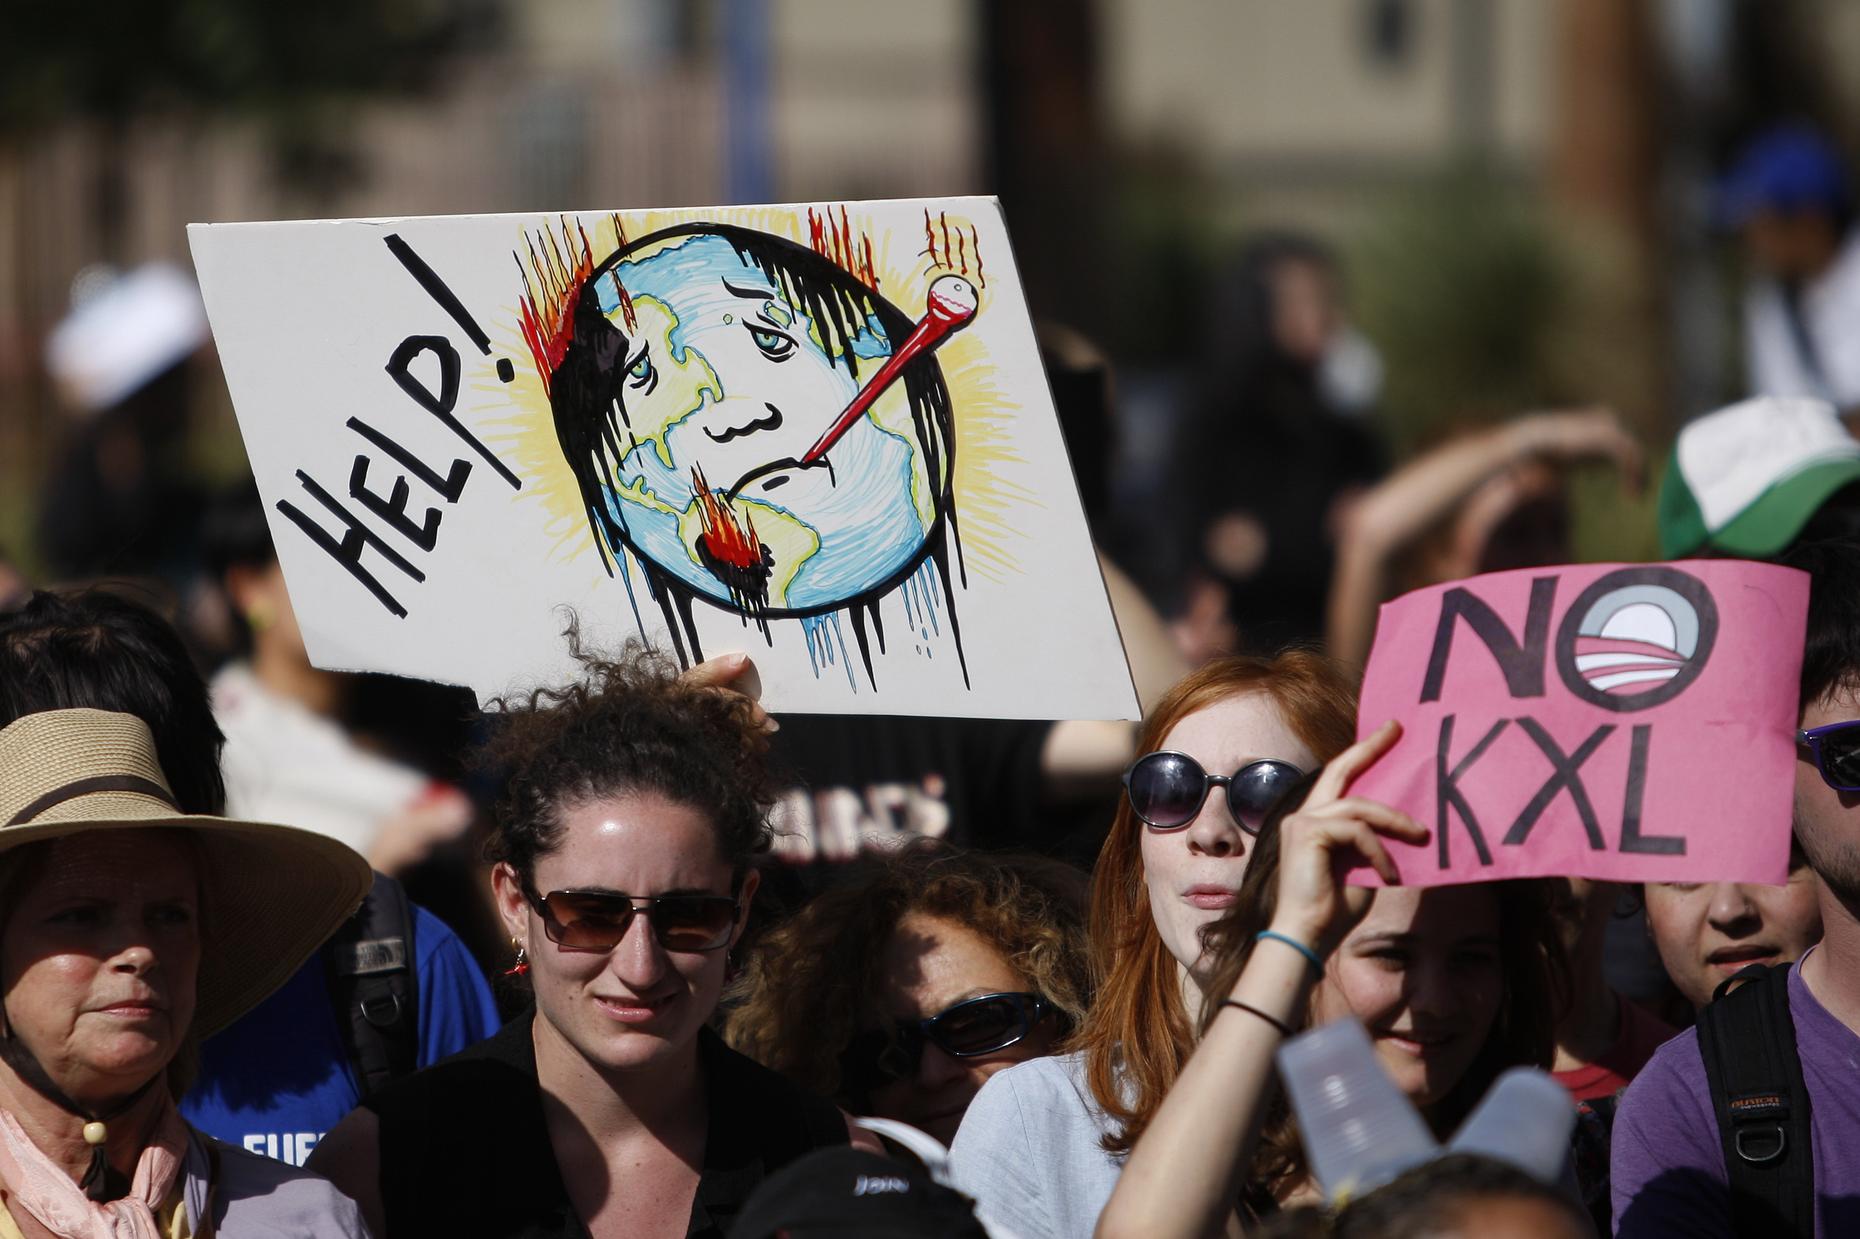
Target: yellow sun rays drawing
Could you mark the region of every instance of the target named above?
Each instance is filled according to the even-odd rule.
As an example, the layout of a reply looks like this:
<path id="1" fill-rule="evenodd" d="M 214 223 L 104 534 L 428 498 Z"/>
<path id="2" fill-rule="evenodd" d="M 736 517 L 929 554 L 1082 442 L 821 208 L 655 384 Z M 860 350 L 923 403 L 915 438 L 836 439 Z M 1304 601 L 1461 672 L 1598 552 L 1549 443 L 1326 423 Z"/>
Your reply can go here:
<path id="1" fill-rule="evenodd" d="M 1024 538 L 1015 510 L 1038 503 L 1032 490 L 1014 477 L 1027 463 L 1012 447 L 1011 425 L 1021 408 L 999 388 L 987 347 L 976 337 L 959 332 L 936 352 L 949 394 L 955 434 L 952 489 L 962 561 L 967 570 L 995 584 L 1023 571 L 1014 550 Z M 519 261 L 511 272 L 511 299 L 495 315 L 493 354 L 514 358 L 517 374 L 508 384 L 499 379 L 489 358 L 472 371 L 470 389 L 477 396 L 476 425 L 523 482 L 523 498 L 540 509 L 554 560 L 586 560 L 594 574 L 604 575 L 583 496 L 558 441 L 548 395 L 522 327 L 522 296 L 534 297 Z M 879 292 L 913 319 L 923 313 L 928 287 L 936 277 L 961 267 L 981 275 L 973 225 L 967 218 L 938 217 L 927 250 L 915 230 L 884 231 L 861 215 L 833 207 L 826 218 L 849 236 L 856 261 L 841 266 L 868 268 Z M 631 212 L 624 216 L 564 216 L 547 222 L 558 247 L 569 243 L 578 255 L 584 233 L 595 267 L 631 240 L 687 222 L 720 222 L 756 230 L 818 248 L 806 208 L 749 208 L 718 211 L 674 210 Z M 513 254 L 537 243 L 536 234 L 520 233 L 513 240 Z M 977 278 L 981 317 L 987 313 L 989 293 Z"/>

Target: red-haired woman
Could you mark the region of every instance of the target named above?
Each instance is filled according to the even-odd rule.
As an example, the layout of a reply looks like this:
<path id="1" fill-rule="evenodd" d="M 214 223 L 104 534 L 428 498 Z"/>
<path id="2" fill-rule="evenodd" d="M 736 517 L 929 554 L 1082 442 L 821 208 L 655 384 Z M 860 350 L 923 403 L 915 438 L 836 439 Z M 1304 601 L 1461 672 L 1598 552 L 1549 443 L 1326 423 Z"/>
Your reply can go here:
<path id="1" fill-rule="evenodd" d="M 1184 678 L 1158 704 L 1143 728 L 1140 751 L 1095 871 L 1091 915 L 1092 949 L 1103 979 L 1093 1008 L 1065 1054 L 1010 1067 L 993 1076 L 971 1104 L 952 1150 L 957 1185 L 978 1199 L 980 1216 L 1024 1238 L 1090 1235 L 1127 1155 L 1175 1081 L 1194 1046 L 1211 965 L 1201 935 L 1235 903 L 1259 827 L 1279 795 L 1348 746 L 1354 729 L 1354 687 L 1345 672 L 1318 655 L 1293 650 L 1271 659 L 1234 658 L 1215 661 Z"/>
<path id="2" fill-rule="evenodd" d="M 1568 989 L 1546 881 L 1539 879 L 1403 888 L 1383 838 L 1425 843 L 1429 830 L 1395 808 L 1348 793 L 1354 781 L 1397 741 L 1400 728 L 1389 722 L 1327 765 L 1321 776 L 1292 790 L 1268 818 L 1234 912 L 1207 934 L 1211 964 L 1197 1050 L 1135 1149 L 1097 1226 L 1096 1239 L 1183 1239 L 1251 1227 L 1284 1208 L 1322 1201 L 1289 1106 L 1271 1087 L 1272 1058 L 1285 1037 L 1301 1027 L 1353 1017 L 1365 1025 L 1381 1067 L 1441 1139 L 1457 1128 L 1502 1072 L 1513 1067 L 1550 1065 L 1558 1000 Z M 1379 890 L 1345 886 L 1341 874 L 1354 863 L 1369 863 L 1389 885 Z"/>

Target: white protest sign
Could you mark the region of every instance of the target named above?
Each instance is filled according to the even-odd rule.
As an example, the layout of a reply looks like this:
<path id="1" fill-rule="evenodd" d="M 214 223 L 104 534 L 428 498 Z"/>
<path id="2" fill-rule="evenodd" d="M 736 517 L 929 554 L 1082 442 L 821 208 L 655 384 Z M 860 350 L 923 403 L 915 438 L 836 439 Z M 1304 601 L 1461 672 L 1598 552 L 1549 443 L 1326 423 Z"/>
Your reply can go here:
<path id="1" fill-rule="evenodd" d="M 1077 496 L 998 204 L 975 198 L 689 210 L 191 225 L 188 234 L 223 367 L 308 651 L 319 667 L 384 671 L 471 686 L 482 698 L 561 679 L 572 669 L 561 634 L 569 606 L 601 647 L 640 635 L 686 661 L 740 647 L 757 658 L 770 707 L 794 711 L 1039 718 L 1136 718 L 1138 706 Z"/>

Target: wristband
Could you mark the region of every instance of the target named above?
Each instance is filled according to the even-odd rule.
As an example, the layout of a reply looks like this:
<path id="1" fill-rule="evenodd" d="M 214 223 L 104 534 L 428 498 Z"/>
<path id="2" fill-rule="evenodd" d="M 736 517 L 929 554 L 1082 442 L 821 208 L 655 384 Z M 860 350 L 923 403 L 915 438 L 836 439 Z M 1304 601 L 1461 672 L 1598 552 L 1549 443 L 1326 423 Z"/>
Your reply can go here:
<path id="1" fill-rule="evenodd" d="M 1262 1010 L 1247 1003 L 1229 998 L 1220 1003 L 1221 1007 L 1234 1007 L 1254 1016 L 1263 1021 L 1279 1032 L 1282 1037 L 1289 1039 L 1293 1034 L 1291 1029 L 1286 1023 Z"/>
<path id="2" fill-rule="evenodd" d="M 1256 941 L 1272 940 L 1283 944 L 1295 950 L 1305 958 L 1315 973 L 1321 976 L 1324 970 L 1323 960 L 1312 948 L 1290 936 L 1267 928 L 1256 935 Z"/>

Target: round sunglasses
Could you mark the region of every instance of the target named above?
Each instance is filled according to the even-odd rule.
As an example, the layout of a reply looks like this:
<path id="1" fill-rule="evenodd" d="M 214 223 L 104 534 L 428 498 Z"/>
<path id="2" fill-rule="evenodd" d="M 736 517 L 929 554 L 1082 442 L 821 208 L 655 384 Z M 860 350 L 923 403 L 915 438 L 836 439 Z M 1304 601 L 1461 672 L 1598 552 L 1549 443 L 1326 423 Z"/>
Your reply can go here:
<path id="1" fill-rule="evenodd" d="M 1157 829 L 1176 829 L 1192 823 L 1198 815 L 1212 786 L 1225 785 L 1228 809 L 1235 823 L 1247 834 L 1257 834 L 1265 818 L 1281 796 L 1304 776 L 1304 772 L 1290 763 L 1269 759 L 1252 762 L 1229 775 L 1209 774 L 1197 760 L 1184 753 L 1166 750 L 1142 755 L 1124 772 L 1123 781 L 1132 810 L 1147 826 Z"/>
<path id="2" fill-rule="evenodd" d="M 540 896 L 525 888 L 524 896 L 538 916 L 549 940 L 570 950 L 609 951 L 623 941 L 635 915 L 643 913 L 659 945 L 670 952 L 710 952 L 727 946 L 742 908 L 731 896 L 677 893 L 644 898 L 611 891 L 557 890 Z"/>
<path id="3" fill-rule="evenodd" d="M 1810 751 L 1822 780 L 1835 791 L 1860 792 L 1860 720 L 1850 720 L 1799 731 L 1796 742 Z"/>
<path id="4" fill-rule="evenodd" d="M 1027 1038 L 1038 1023 L 1058 1010 L 1039 995 L 1023 992 L 1003 992 L 965 999 L 925 1019 L 900 1021 L 891 1029 L 869 1030 L 856 1035 L 840 1056 L 841 1088 L 852 1096 L 864 1096 L 878 1086 L 912 1076 L 918 1071 L 926 1044 L 934 1044 L 945 1053 L 958 1058 L 976 1057 L 1003 1050 Z"/>

